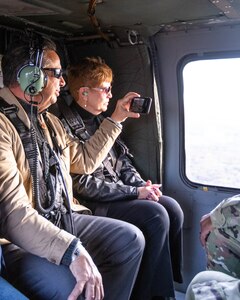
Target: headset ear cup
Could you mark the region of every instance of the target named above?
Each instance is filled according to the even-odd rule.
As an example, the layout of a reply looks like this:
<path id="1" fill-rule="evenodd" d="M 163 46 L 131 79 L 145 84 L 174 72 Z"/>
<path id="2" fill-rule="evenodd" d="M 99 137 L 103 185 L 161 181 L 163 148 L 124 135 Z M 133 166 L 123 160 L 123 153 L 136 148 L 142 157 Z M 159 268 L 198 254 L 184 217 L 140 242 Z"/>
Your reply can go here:
<path id="1" fill-rule="evenodd" d="M 28 64 L 30 65 L 24 65 L 18 72 L 17 76 L 17 80 L 23 92 L 29 95 L 34 96 L 40 93 L 47 83 L 47 77 L 45 73 L 44 73 L 42 69 L 34 65 Z"/>

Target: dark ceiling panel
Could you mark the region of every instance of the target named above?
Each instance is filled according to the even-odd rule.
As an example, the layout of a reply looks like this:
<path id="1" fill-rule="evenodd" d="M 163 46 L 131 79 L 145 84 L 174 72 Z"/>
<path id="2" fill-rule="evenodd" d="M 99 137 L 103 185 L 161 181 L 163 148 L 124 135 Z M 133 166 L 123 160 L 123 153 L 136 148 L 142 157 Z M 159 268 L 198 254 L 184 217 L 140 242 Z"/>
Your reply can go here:
<path id="1" fill-rule="evenodd" d="M 100 3 L 93 7 L 92 23 L 88 13 L 89 1 L 83 0 L 10 0 L 0 0 L 0 26 L 18 27 L 19 29 L 23 29 L 27 27 L 32 28 L 48 33 L 59 35 L 63 37 L 78 37 L 99 34 L 99 31 L 106 33 L 115 33 L 120 28 L 123 30 L 135 30 L 144 35 L 151 35 L 160 30 L 164 31 L 181 30 L 183 26 L 189 28 L 197 25 L 202 26 L 235 22 L 239 22 L 240 10 L 240 0 L 150 0 L 98 0 Z M 96 22 L 94 27 L 93 20 Z"/>

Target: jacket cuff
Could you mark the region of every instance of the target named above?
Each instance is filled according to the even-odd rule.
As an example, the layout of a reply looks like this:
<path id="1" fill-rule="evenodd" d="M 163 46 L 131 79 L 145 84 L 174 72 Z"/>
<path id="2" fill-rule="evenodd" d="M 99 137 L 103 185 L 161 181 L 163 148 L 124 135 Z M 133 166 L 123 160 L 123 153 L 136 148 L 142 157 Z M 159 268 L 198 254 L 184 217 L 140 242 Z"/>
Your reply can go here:
<path id="1" fill-rule="evenodd" d="M 75 240 L 74 238 L 64 254 L 61 261 L 61 264 L 69 266 L 71 264 L 73 255 L 79 241 L 79 239 L 75 238 Z"/>
<path id="2" fill-rule="evenodd" d="M 122 128 L 122 124 L 113 120 L 111 117 L 107 117 L 106 119 L 118 126 L 121 130 Z"/>

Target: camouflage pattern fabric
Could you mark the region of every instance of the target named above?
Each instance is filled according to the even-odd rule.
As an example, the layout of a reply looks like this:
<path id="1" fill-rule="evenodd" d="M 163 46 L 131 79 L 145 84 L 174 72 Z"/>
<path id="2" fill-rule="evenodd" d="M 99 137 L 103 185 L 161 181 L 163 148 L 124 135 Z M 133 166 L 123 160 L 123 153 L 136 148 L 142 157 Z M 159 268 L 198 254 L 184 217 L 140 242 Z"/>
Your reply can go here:
<path id="1" fill-rule="evenodd" d="M 232 197 L 224 199 L 218 206 L 211 211 L 210 215 L 213 227 L 216 228 L 220 228 L 238 227 L 239 230 L 240 222 L 240 195 L 236 195 Z M 239 240 L 240 236 L 236 228 L 236 229 L 231 230 L 233 231 L 228 233 Z"/>
<path id="2" fill-rule="evenodd" d="M 212 231 L 208 237 L 206 245 L 207 263 L 207 269 L 210 270 L 220 271 L 231 276 L 235 277 L 240 279 L 240 196 L 236 194 L 236 196 L 223 200 L 210 214 L 213 225 L 215 229 Z"/>
<path id="3" fill-rule="evenodd" d="M 240 280 L 234 278 L 220 272 L 210 271 L 203 271 L 195 276 L 187 289 L 186 296 L 185 300 L 240 300 Z"/>
<path id="4" fill-rule="evenodd" d="M 196 275 L 188 287 L 185 300 L 240 300 L 240 194 L 233 197 L 225 199 L 214 209 L 210 212 L 210 216 L 214 230 L 208 236 L 206 244 L 207 266 L 208 271 L 203 271 Z"/>
<path id="5" fill-rule="evenodd" d="M 227 228 L 225 229 L 218 229 L 213 231 L 209 236 L 206 244 L 207 262 L 207 269 L 210 270 L 219 271 L 234 277 L 240 279 L 240 242 L 229 235 L 229 231 L 233 231 L 233 228 Z"/>

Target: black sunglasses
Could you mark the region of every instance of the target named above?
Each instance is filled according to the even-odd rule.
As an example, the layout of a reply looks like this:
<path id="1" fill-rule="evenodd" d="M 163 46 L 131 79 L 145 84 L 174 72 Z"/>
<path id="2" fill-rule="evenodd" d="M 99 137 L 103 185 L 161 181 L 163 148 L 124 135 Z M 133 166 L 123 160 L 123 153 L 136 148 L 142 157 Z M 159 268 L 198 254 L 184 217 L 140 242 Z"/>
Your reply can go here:
<path id="1" fill-rule="evenodd" d="M 59 68 L 43 68 L 43 70 L 52 71 L 53 73 L 53 75 L 54 77 L 60 79 L 58 78 L 62 77 L 63 73 L 63 70 Z"/>

